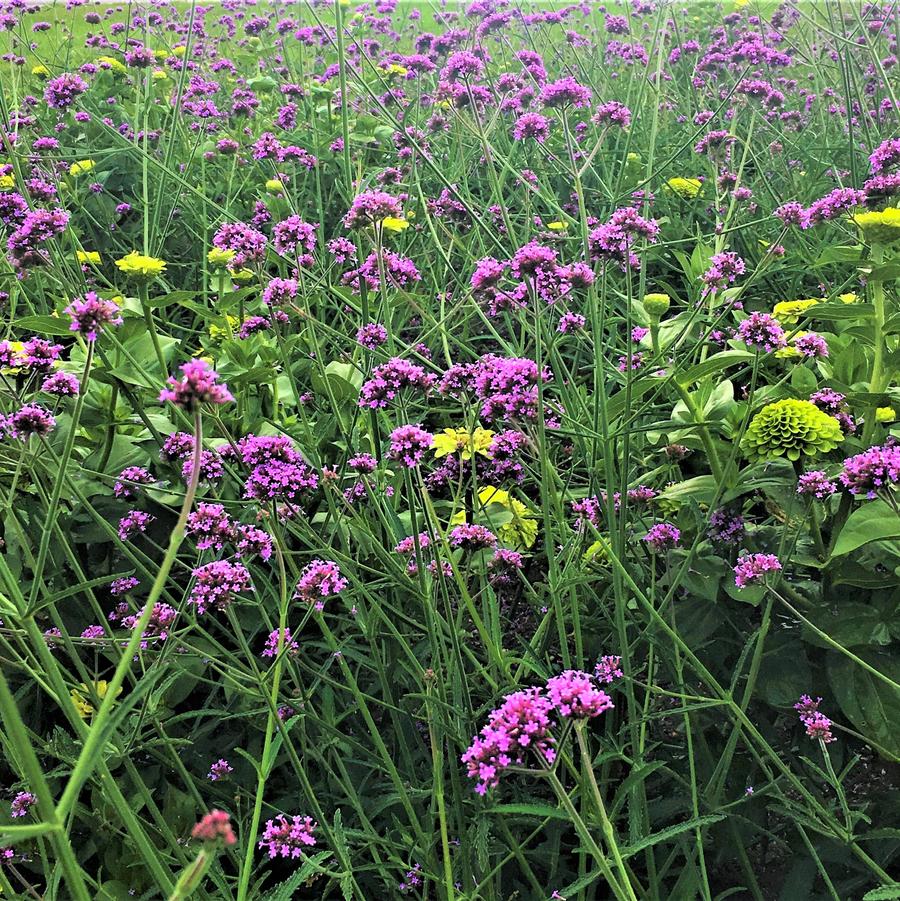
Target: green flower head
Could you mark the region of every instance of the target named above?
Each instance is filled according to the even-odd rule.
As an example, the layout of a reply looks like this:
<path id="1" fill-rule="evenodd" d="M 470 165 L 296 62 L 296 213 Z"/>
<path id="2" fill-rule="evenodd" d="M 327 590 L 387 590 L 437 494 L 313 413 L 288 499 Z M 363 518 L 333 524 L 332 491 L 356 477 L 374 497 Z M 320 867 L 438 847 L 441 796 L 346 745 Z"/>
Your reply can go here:
<path id="1" fill-rule="evenodd" d="M 801 456 L 814 456 L 831 451 L 841 443 L 843 436 L 838 421 L 825 413 L 808 400 L 785 399 L 767 405 L 752 419 L 742 442 L 742 450 L 750 461 L 772 459 L 783 456 L 792 461 L 799 460 Z"/>

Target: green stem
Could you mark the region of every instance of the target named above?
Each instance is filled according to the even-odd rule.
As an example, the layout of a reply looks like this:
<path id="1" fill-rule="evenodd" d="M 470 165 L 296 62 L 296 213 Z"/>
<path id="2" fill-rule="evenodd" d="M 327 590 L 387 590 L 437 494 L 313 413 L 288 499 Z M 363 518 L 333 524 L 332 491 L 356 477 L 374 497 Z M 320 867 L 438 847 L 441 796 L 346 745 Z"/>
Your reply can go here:
<path id="1" fill-rule="evenodd" d="M 559 800 L 572 819 L 573 824 L 580 837 L 596 861 L 614 896 L 621 901 L 634 901 L 634 895 L 626 893 L 619 884 L 602 850 L 594 839 L 585 823 L 572 802 L 566 790 L 553 770 L 547 769 L 545 774 Z M 631 892 L 630 885 L 628 891 Z"/>
<path id="2" fill-rule="evenodd" d="M 591 789 L 593 798 L 600 820 L 605 839 L 620 874 L 627 897 L 633 901 L 638 901 L 631 885 L 629 874 L 619 849 L 613 826 L 608 817 L 599 787 L 593 769 L 592 759 L 585 735 L 586 720 L 582 719 L 575 722 L 575 733 L 582 758 L 586 763 L 585 769 Z"/>
<path id="3" fill-rule="evenodd" d="M 58 806 L 59 815 L 64 818 L 73 809 L 82 786 L 98 764 L 107 724 L 118 694 L 130 670 L 156 603 L 163 589 L 180 547 L 199 481 L 202 446 L 202 418 L 198 409 L 194 414 L 194 452 L 190 479 L 179 518 L 171 534 L 167 551 L 150 591 L 143 610 L 134 627 L 96 714 Z"/>
<path id="4" fill-rule="evenodd" d="M 881 394 L 885 389 L 888 381 L 885 369 L 885 298 L 884 285 L 881 279 L 871 281 L 873 307 L 875 315 L 874 320 L 874 356 L 872 373 L 869 388 L 869 394 Z M 870 444 L 876 425 L 875 407 L 868 411 L 862 438 L 864 444 Z M 881 265 L 883 258 L 883 247 L 878 244 L 874 244 L 871 251 L 871 261 L 875 267 Z"/>
<path id="5" fill-rule="evenodd" d="M 36 797 L 38 810 L 43 820 L 50 828 L 47 833 L 56 853 L 67 884 L 75 901 L 91 901 L 81 870 L 64 828 L 65 816 L 61 808 L 54 805 L 53 799 L 14 699 L 4 675 L 0 668 L 0 715 L 5 725 L 9 744 L 15 749 L 17 758 L 30 789 Z"/>

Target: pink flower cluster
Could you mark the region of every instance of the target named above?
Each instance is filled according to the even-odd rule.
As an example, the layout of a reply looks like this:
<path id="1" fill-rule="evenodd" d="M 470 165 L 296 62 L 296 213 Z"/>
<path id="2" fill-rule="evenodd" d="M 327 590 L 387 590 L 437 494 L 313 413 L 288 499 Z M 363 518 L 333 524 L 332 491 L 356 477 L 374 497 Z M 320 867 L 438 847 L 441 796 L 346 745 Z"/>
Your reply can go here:
<path id="1" fill-rule="evenodd" d="M 268 820 L 258 847 L 267 849 L 270 858 L 281 857 L 294 859 L 301 856 L 307 848 L 315 846 L 316 840 L 313 834 L 318 825 L 309 817 L 302 817 L 296 814 L 290 818 L 280 813 L 275 819 Z"/>
<path id="2" fill-rule="evenodd" d="M 500 706 L 490 714 L 488 721 L 461 758 L 469 776 L 477 781 L 476 792 L 483 795 L 498 784 L 502 771 L 511 766 L 524 766 L 529 753 L 533 753 L 545 767 L 556 759 L 556 740 L 553 734 L 557 715 L 566 718 L 594 718 L 613 707 L 613 702 L 605 692 L 597 687 L 593 675 L 577 670 L 567 670 L 549 680 L 544 688 L 535 687 L 508 694 Z"/>
<path id="3" fill-rule="evenodd" d="M 806 735 L 813 739 L 820 739 L 827 744 L 836 740 L 831 731 L 832 721 L 817 709 L 822 700 L 821 696 L 814 701 L 809 695 L 804 694 L 794 706 L 798 713 L 800 721 L 806 728 Z"/>
<path id="4" fill-rule="evenodd" d="M 169 387 L 161 391 L 159 398 L 163 404 L 168 401 L 191 411 L 204 402 L 219 405 L 234 401 L 233 397 L 226 386 L 218 381 L 219 375 L 204 359 L 194 359 L 180 366 L 182 376 L 179 380 L 174 376 L 167 379 Z"/>
<path id="5" fill-rule="evenodd" d="M 349 581 L 343 577 L 337 562 L 314 559 L 303 569 L 297 584 L 294 597 L 315 605 L 316 610 L 321 612 L 324 608 L 323 599 L 333 595 L 339 594 L 349 585 Z"/>

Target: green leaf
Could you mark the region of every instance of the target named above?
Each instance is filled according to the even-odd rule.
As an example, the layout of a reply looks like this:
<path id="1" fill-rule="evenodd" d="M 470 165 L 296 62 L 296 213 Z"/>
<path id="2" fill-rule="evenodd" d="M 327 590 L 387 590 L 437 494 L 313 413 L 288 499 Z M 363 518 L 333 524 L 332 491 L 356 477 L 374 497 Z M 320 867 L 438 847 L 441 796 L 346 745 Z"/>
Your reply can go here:
<path id="1" fill-rule="evenodd" d="M 287 879 L 267 892 L 259 901 L 291 901 L 295 896 L 296 890 L 311 878 L 323 864 L 325 860 L 331 857 L 330 852 L 323 851 L 308 857 L 304 857 L 302 866 Z"/>
<path id="2" fill-rule="evenodd" d="M 33 824 L 15 825 L 0 825 L 0 839 L 13 843 L 37 837 L 59 829 L 59 827 L 53 824 L 41 823 L 31 823 Z"/>
<path id="3" fill-rule="evenodd" d="M 900 720 L 900 693 L 872 675 L 844 655 L 829 652 L 827 667 L 829 684 L 842 712 L 859 732 L 879 745 L 890 754 L 900 756 L 900 731 L 895 727 Z M 895 681 L 900 681 L 900 661 L 893 660 L 884 655 L 860 652 L 859 656 L 869 664 Z"/>
<path id="4" fill-rule="evenodd" d="M 830 303 L 818 304 L 806 311 L 806 315 L 811 319 L 827 321 L 856 320 L 874 318 L 874 311 L 872 307 L 857 303 L 848 304 L 840 303 Z"/>
<path id="5" fill-rule="evenodd" d="M 874 500 L 866 503 L 853 512 L 847 520 L 833 549 L 832 558 L 845 555 L 873 541 L 892 539 L 900 539 L 900 519 L 887 503 L 881 500 Z"/>
<path id="6" fill-rule="evenodd" d="M 488 813 L 525 815 L 569 821 L 569 816 L 562 809 L 549 805 L 529 803 L 511 803 L 507 804 L 500 804 L 489 808 L 484 812 Z"/>
<path id="7" fill-rule="evenodd" d="M 661 842 L 667 841 L 685 832 L 708 826 L 725 819 L 724 814 L 702 816 L 674 825 L 645 837 L 634 843 L 621 848 L 623 858 L 631 857 L 640 852 Z"/>
<path id="8" fill-rule="evenodd" d="M 16 320 L 15 324 L 17 328 L 46 335 L 71 337 L 73 333 L 70 328 L 70 320 L 66 317 L 47 315 L 32 315 Z"/>
<path id="9" fill-rule="evenodd" d="M 838 245 L 827 247 L 812 264 L 812 268 L 818 268 L 838 262 L 861 262 L 861 245 L 846 246 Z"/>
<path id="10" fill-rule="evenodd" d="M 690 368 L 676 378 L 680 385 L 687 386 L 705 377 L 722 371 L 733 366 L 749 363 L 754 360 L 755 354 L 748 351 L 734 350 L 721 352 Z"/>
<path id="11" fill-rule="evenodd" d="M 862 901 L 895 901 L 895 899 L 900 899 L 900 883 L 892 885 L 881 885 L 869 891 L 862 897 Z"/>
<path id="12" fill-rule="evenodd" d="M 153 309 L 159 309 L 174 304 L 180 304 L 185 305 L 186 302 L 191 301 L 198 295 L 196 291 L 177 290 L 161 296 L 148 298 L 148 306 Z"/>

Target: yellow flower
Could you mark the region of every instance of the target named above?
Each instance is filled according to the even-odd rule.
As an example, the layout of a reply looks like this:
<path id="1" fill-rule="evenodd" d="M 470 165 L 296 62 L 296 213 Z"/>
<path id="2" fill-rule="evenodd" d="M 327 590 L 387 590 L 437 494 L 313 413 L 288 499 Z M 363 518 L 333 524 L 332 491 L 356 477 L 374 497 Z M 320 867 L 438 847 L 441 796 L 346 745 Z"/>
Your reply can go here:
<path id="1" fill-rule="evenodd" d="M 900 208 L 888 208 L 882 211 L 872 211 L 855 214 L 852 219 L 862 233 L 863 239 L 870 243 L 886 245 L 900 240 Z"/>
<path id="2" fill-rule="evenodd" d="M 120 259 L 115 261 L 116 266 L 127 276 L 136 281 L 149 282 L 160 276 L 165 269 L 167 264 L 163 260 L 139 254 L 136 250 Z"/>
<path id="3" fill-rule="evenodd" d="M 445 428 L 443 432 L 435 435 L 432 446 L 435 452 L 434 456 L 438 458 L 459 452 L 462 460 L 470 460 L 476 452 L 487 457 L 494 433 L 495 432 L 478 427 L 471 433 L 461 429 Z"/>
<path id="4" fill-rule="evenodd" d="M 236 256 L 236 252 L 232 250 L 226 249 L 213 248 L 208 253 L 207 258 L 210 265 L 216 268 L 222 268 L 228 266 Z"/>
<path id="5" fill-rule="evenodd" d="M 95 168 L 95 162 L 90 159 L 79 161 L 72 164 L 69 169 L 69 174 L 74 177 L 90 172 Z"/>
<path id="6" fill-rule="evenodd" d="M 154 55 L 157 60 L 164 60 L 167 55 L 166 51 L 161 49 L 157 49 L 159 50 L 154 51 Z"/>
<path id="7" fill-rule="evenodd" d="M 382 228 L 389 231 L 398 233 L 403 231 L 409 227 L 409 223 L 406 219 L 393 217 L 388 217 L 380 221 Z"/>
<path id="8" fill-rule="evenodd" d="M 90 695 L 91 689 L 86 683 L 80 683 L 79 687 L 71 690 L 70 693 L 74 704 L 79 715 L 83 719 L 93 716 L 96 711 L 92 703 L 85 695 Z M 93 684 L 93 693 L 102 701 L 107 695 L 109 686 L 107 680 L 101 680 Z M 121 685 L 116 693 L 116 697 L 121 694 L 122 690 Z"/>
<path id="9" fill-rule="evenodd" d="M 408 69 L 406 67 L 396 64 L 390 64 L 386 70 L 387 74 L 404 76 L 408 73 Z"/>
<path id="10" fill-rule="evenodd" d="M 80 250 L 76 252 L 76 258 L 78 263 L 84 265 L 89 265 L 87 264 L 98 266 L 101 262 L 101 258 L 99 252 L 93 251 L 82 251 Z"/>
<path id="11" fill-rule="evenodd" d="M 896 421 L 897 417 L 896 411 L 891 407 L 880 407 L 875 410 L 876 420 L 879 423 L 890 423 Z"/>
<path id="12" fill-rule="evenodd" d="M 568 228 L 568 223 L 563 221 L 555 221 L 547 224 L 547 228 L 553 231 L 562 231 Z"/>
<path id="13" fill-rule="evenodd" d="M 284 186 L 280 179 L 270 179 L 266 181 L 265 186 L 266 190 L 271 193 L 280 193 L 284 191 Z"/>
<path id="14" fill-rule="evenodd" d="M 800 318 L 807 310 L 821 302 L 819 299 L 801 299 L 803 300 L 783 301 L 775 304 L 773 310 L 773 314 L 783 325 L 789 325 L 796 324 Z"/>
<path id="15" fill-rule="evenodd" d="M 700 192 L 702 187 L 702 183 L 699 179 L 675 177 L 668 180 L 667 185 L 671 191 L 681 198 L 687 200 L 696 198 Z"/>
<path id="16" fill-rule="evenodd" d="M 213 323 L 209 326 L 209 334 L 211 339 L 216 340 L 233 337 L 234 331 L 240 326 L 240 321 L 238 317 L 231 315 L 226 315 L 227 325 L 224 326 Z"/>
<path id="17" fill-rule="evenodd" d="M 37 64 L 31 68 L 31 74 L 38 77 L 44 78 L 48 78 L 51 74 L 49 69 L 45 65 L 41 64 Z"/>
<path id="18" fill-rule="evenodd" d="M 610 558 L 609 550 L 606 542 L 598 540 L 590 545 L 583 556 L 583 562 L 586 564 L 604 567 L 609 565 Z"/>
<path id="19" fill-rule="evenodd" d="M 107 56 L 101 56 L 96 59 L 97 64 L 104 64 L 110 68 L 114 72 L 121 74 L 127 73 L 127 67 L 119 60 L 113 57 Z"/>
<path id="20" fill-rule="evenodd" d="M 795 347 L 793 343 L 798 338 L 809 333 L 805 332 L 797 332 L 791 339 L 791 343 L 775 351 L 774 356 L 779 359 L 793 359 L 802 356 L 801 352 Z"/>
<path id="21" fill-rule="evenodd" d="M 532 547 L 536 540 L 538 532 L 538 522 L 526 505 L 512 497 L 509 493 L 492 486 L 487 486 L 479 492 L 479 499 L 482 505 L 498 504 L 511 513 L 512 517 L 510 521 L 501 525 L 497 531 L 498 538 L 504 543 L 514 546 Z"/>
<path id="22" fill-rule="evenodd" d="M 839 298 L 843 303 L 848 304 L 856 303 L 858 299 L 857 294 L 850 292 L 839 295 Z"/>
<path id="23" fill-rule="evenodd" d="M 160 68 L 158 69 L 154 69 L 152 73 L 152 79 L 155 81 L 164 81 L 168 79 L 168 74 L 166 70 Z"/>
<path id="24" fill-rule="evenodd" d="M 182 45 L 178 45 L 172 49 L 172 55 L 179 58 L 184 57 L 186 53 L 186 46 Z"/>
<path id="25" fill-rule="evenodd" d="M 0 190 L 5 190 L 14 188 L 15 184 L 15 176 L 11 174 L 9 175 L 4 175 L 0 176 Z"/>

